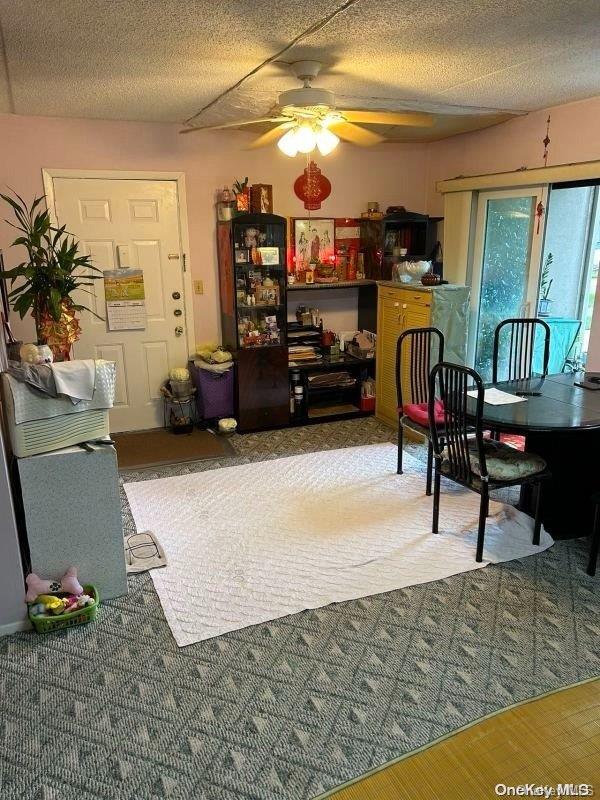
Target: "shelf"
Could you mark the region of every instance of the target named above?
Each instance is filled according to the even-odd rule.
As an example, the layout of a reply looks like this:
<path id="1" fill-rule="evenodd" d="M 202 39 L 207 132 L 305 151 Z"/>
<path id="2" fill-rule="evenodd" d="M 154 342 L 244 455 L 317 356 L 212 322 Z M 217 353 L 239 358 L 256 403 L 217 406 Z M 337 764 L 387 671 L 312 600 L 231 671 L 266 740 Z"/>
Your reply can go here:
<path id="1" fill-rule="evenodd" d="M 284 304 L 264 303 L 257 303 L 253 305 L 241 304 L 238 303 L 238 311 L 243 310 L 252 310 L 270 308 L 282 308 Z"/>
<path id="2" fill-rule="evenodd" d="M 365 286 L 372 286 L 376 285 L 376 280 L 363 279 L 365 280 L 347 281 L 340 281 L 332 283 L 316 283 L 310 284 L 300 283 L 288 284 L 287 289 L 288 292 L 297 291 L 302 291 L 306 290 L 310 291 L 317 290 L 332 290 L 344 288 L 359 288 Z"/>
<path id="3" fill-rule="evenodd" d="M 332 370 L 336 368 L 344 369 L 356 367 L 362 367 L 371 364 L 375 364 L 375 358 L 361 359 L 355 357 L 349 354 L 343 353 L 338 358 L 332 358 L 328 355 L 323 355 L 322 359 L 315 361 L 300 361 L 294 365 L 289 363 L 289 370 Z"/>
<path id="4" fill-rule="evenodd" d="M 360 413 L 360 409 L 355 405 L 348 403 L 340 403 L 336 404 L 314 406 L 308 409 L 308 419 L 310 420 L 321 419 L 333 416 L 343 416 Z"/>

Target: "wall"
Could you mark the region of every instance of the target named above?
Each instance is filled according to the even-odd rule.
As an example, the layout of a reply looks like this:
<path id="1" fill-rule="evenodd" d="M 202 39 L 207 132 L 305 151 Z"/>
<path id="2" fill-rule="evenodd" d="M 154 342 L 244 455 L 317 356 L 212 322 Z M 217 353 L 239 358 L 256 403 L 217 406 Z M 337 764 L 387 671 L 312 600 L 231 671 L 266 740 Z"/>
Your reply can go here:
<path id="1" fill-rule="evenodd" d="M 85 120 L 0 115 L 0 187 L 11 186 L 27 199 L 43 192 L 41 169 L 48 168 L 181 171 L 186 174 L 190 244 L 189 261 L 193 278 L 204 280 L 204 295 L 194 297 L 196 340 L 218 337 L 219 321 L 214 211 L 215 191 L 237 178 L 248 176 L 251 182 L 273 183 L 274 211 L 285 216 L 304 216 L 306 211 L 293 193 L 292 184 L 305 166 L 301 158 L 288 159 L 274 145 L 254 152 L 243 149 L 252 137 L 241 132 L 209 132 L 180 136 L 179 125 Z M 426 174 L 427 147 L 423 145 L 383 145 L 372 151 L 341 144 L 332 155 L 316 160 L 333 185 L 332 193 L 316 216 L 358 216 L 369 200 L 378 200 L 383 208 L 393 204 L 402 204 L 414 211 L 425 212 L 427 187 L 422 177 Z M 12 236 L 8 225 L 0 225 L 0 248 L 4 249 L 7 266 L 14 265 L 19 254 L 8 249 Z M 13 328 L 20 338 L 31 340 L 33 327 L 29 322 L 25 327 L 17 318 Z"/>
<path id="2" fill-rule="evenodd" d="M 586 100 L 541 110 L 482 131 L 457 136 L 432 144 L 429 149 L 427 183 L 427 212 L 432 215 L 444 214 L 443 196 L 435 190 L 435 182 L 463 175 L 474 175 L 515 170 L 523 166 L 530 168 L 543 166 L 543 140 L 546 134 L 546 119 L 551 116 L 548 166 L 555 165 L 600 160 L 600 96 Z M 600 372 L 600 302 L 597 295 L 591 332 L 588 368 Z"/>

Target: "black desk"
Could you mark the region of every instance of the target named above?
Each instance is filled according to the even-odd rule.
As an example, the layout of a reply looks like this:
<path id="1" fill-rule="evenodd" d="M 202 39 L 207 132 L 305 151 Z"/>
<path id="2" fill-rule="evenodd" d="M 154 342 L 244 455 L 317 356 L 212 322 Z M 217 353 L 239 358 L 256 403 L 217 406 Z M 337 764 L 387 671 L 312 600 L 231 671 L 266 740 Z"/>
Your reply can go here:
<path id="1" fill-rule="evenodd" d="M 502 382 L 494 385 L 499 389 L 514 394 L 521 392 L 537 392 L 540 396 L 529 396 L 524 402 L 502 405 L 484 404 L 483 421 L 484 427 L 525 436 L 527 451 L 539 454 L 545 459 L 552 474 L 552 479 L 544 483 L 542 501 L 542 520 L 545 528 L 555 539 L 575 538 L 591 534 L 593 519 L 593 508 L 590 502 L 591 495 L 600 489 L 600 392 L 574 386 L 574 381 L 582 379 L 582 375 L 560 374 L 523 381 Z M 529 513 L 531 506 L 530 487 L 523 487 L 521 494 L 521 507 Z M 476 401 L 470 399 L 468 410 L 474 413 Z"/>

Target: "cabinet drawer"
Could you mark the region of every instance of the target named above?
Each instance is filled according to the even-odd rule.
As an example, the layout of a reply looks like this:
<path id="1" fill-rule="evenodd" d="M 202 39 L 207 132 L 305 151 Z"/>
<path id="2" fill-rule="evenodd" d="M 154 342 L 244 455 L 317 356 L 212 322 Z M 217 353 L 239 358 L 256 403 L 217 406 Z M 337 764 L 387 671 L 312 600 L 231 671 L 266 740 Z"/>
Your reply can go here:
<path id="1" fill-rule="evenodd" d="M 386 287 L 379 287 L 379 296 L 381 300 L 387 303 L 391 302 L 398 303 L 402 306 L 405 304 L 416 304 L 426 306 L 431 306 L 432 296 L 430 292 L 421 291 L 417 288 L 413 289 L 394 289 Z"/>

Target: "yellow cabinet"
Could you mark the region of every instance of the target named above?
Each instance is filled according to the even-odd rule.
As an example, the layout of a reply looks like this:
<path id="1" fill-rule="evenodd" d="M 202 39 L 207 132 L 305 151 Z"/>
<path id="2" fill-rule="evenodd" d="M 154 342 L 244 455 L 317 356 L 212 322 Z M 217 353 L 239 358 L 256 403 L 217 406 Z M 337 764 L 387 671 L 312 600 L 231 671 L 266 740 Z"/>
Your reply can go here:
<path id="1" fill-rule="evenodd" d="M 398 423 L 395 370 L 396 344 L 401 333 L 409 328 L 434 326 L 441 330 L 445 338 L 444 360 L 461 364 L 465 363 L 466 355 L 470 299 L 468 286 L 442 285 L 434 287 L 410 286 L 381 281 L 378 285 L 378 311 L 376 385 L 376 416 L 384 422 L 396 427 Z M 409 347 L 403 346 L 403 399 L 407 402 L 409 359 Z"/>
<path id="2" fill-rule="evenodd" d="M 395 368 L 396 370 L 396 343 L 401 333 L 410 328 L 430 326 L 432 293 L 425 290 L 379 286 L 378 298 L 376 397 L 376 417 L 396 428 L 398 423 Z M 408 374 L 408 359 L 404 358 L 404 371 Z M 410 351 L 405 347 L 402 353 L 408 355 Z M 406 387 L 407 383 L 405 379 L 402 386 Z"/>

